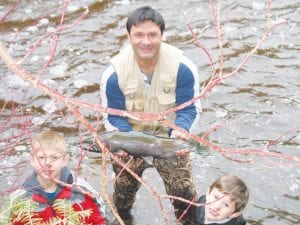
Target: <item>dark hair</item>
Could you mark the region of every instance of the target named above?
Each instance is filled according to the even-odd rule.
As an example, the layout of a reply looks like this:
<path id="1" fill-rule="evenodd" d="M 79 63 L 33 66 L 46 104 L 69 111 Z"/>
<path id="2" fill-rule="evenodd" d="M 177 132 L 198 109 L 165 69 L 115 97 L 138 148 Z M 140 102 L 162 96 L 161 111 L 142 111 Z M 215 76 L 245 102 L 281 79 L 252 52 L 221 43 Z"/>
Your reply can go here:
<path id="1" fill-rule="evenodd" d="M 246 184 L 238 177 L 234 175 L 226 174 L 228 175 L 225 175 L 221 176 L 212 183 L 209 189 L 209 193 L 215 188 L 224 193 L 229 195 L 231 199 L 235 204 L 235 212 L 239 212 L 243 210 L 247 204 L 249 197 L 249 191 Z"/>
<path id="2" fill-rule="evenodd" d="M 142 22 L 147 21 L 151 21 L 158 25 L 160 29 L 162 34 L 163 34 L 165 27 L 165 23 L 163 18 L 161 14 L 160 13 L 149 6 L 143 6 L 145 7 L 136 8 L 128 18 L 126 25 L 126 30 L 127 28 L 128 33 L 130 33 L 131 27 L 134 26 L 135 26 Z"/>

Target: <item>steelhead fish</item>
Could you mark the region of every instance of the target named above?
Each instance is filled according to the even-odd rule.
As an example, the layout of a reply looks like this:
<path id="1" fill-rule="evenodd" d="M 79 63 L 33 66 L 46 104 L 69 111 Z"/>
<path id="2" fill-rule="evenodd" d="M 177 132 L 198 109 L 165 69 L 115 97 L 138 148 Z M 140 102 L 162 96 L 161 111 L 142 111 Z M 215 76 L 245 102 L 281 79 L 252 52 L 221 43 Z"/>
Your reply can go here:
<path id="1" fill-rule="evenodd" d="M 101 138 L 108 147 L 109 151 L 113 153 L 117 153 L 121 150 L 125 152 L 129 155 L 136 157 L 147 157 L 173 159 L 177 156 L 186 154 L 196 147 L 195 144 L 179 139 L 166 138 L 162 137 L 155 136 L 141 132 L 133 131 L 125 132 L 115 131 L 100 134 Z M 85 150 L 96 152 L 102 152 L 98 145 L 94 145 L 94 146 Z"/>

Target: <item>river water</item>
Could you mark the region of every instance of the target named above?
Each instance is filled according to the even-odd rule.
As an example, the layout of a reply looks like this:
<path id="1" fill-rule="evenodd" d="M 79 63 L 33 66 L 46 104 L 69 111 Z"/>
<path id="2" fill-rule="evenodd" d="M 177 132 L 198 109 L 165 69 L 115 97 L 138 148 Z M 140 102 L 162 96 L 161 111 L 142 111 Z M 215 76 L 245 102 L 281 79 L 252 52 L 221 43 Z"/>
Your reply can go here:
<path id="1" fill-rule="evenodd" d="M 269 24 L 288 21 L 274 29 L 271 35 L 237 73 L 216 86 L 202 100 L 202 118 L 198 133 L 216 145 L 228 149 L 239 149 L 225 157 L 214 148 L 208 148 L 203 152 L 191 153 L 194 179 L 199 194 L 204 194 L 211 182 L 224 173 L 233 173 L 244 179 L 250 189 L 250 200 L 244 212 L 244 216 L 250 224 L 257 225 L 264 224 L 281 225 L 300 224 L 300 167 L 299 163 L 300 151 L 300 127 L 299 123 L 300 111 L 299 43 L 300 37 L 300 0 L 273 1 L 271 13 L 272 22 L 267 20 L 267 1 L 258 0 L 216 1 L 215 11 L 219 5 L 224 34 L 223 57 L 223 75 L 227 75 L 240 65 L 242 61 L 261 39 Z M 99 103 L 99 75 L 101 70 L 112 56 L 127 43 L 125 25 L 127 16 L 134 8 L 145 5 L 150 5 L 161 12 L 166 22 L 165 40 L 183 50 L 198 66 L 202 86 L 207 82 L 212 72 L 208 57 L 201 49 L 195 46 L 193 38 L 187 24 L 192 26 L 201 43 L 208 51 L 214 62 L 219 59 L 220 51 L 211 14 L 209 1 L 203 0 L 118 1 L 74 0 L 69 2 L 63 21 L 65 25 L 72 25 L 88 7 L 89 13 L 75 25 L 63 30 L 57 42 L 56 35 L 46 36 L 59 26 L 63 5 L 62 1 L 24 0 L 18 1 L 0 0 L 0 16 L 3 20 L 0 24 L 1 40 L 10 55 L 17 61 L 23 58 L 21 67 L 35 76 L 40 76 L 44 83 L 66 96 L 94 104 Z M 0 59 L 0 80 L 1 132 L 0 189 L 3 194 L 11 190 L 24 180 L 31 170 L 27 161 L 29 137 L 42 129 L 54 129 L 65 133 L 72 155 L 70 166 L 75 169 L 99 191 L 101 180 L 101 157 L 95 153 L 89 153 L 80 158 L 79 152 L 81 140 L 89 136 L 87 130 L 82 126 L 78 126 L 64 104 L 50 99 L 46 93 L 33 87 L 9 70 Z M 154 225 L 163 224 L 163 218 L 156 198 L 143 187 L 138 193 L 136 202 L 132 211 L 134 218 L 133 224 L 144 225 L 149 224 Z M 143 177 L 146 182 L 161 194 L 165 194 L 162 182 L 155 170 L 147 169 Z M 93 126 L 99 127 L 99 113 L 81 107 L 80 111 Z M 171 225 L 176 223 L 168 199 L 161 199 Z M 110 180 L 107 184 L 109 196 L 113 191 L 113 175 L 108 165 L 108 176 Z M 40 44 L 23 60 L 24 55 L 41 40 Z M 113 224 L 113 217 L 108 209 L 109 224 Z M 51 62 L 42 73 L 43 66 L 52 58 Z M 50 56 L 55 46 L 57 48 L 54 57 Z M 263 155 L 254 154 L 255 150 L 267 154 Z M 271 158 L 269 153 L 279 154 Z M 5 14 L 18 2 L 10 13 Z M 242 153 L 248 150 L 249 154 Z"/>

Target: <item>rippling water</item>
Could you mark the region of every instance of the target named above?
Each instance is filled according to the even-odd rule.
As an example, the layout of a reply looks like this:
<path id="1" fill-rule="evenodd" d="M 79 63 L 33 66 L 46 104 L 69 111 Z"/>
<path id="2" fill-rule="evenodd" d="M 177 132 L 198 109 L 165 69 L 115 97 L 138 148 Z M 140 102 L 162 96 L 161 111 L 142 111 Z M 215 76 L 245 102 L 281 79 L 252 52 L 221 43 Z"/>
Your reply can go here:
<path id="1" fill-rule="evenodd" d="M 269 147 L 271 152 L 300 157 L 300 128 L 299 123 L 300 111 L 299 42 L 300 38 L 299 21 L 300 0 L 289 0 L 272 2 L 272 22 L 287 20 L 288 23 L 277 27 L 272 34 L 236 75 L 224 81 L 213 89 L 202 101 L 203 111 L 199 135 L 205 135 L 212 142 L 222 147 L 243 150 L 263 150 L 267 144 L 282 138 Z M 208 58 L 201 49 L 196 47 L 187 23 L 191 25 L 205 47 L 216 63 L 220 53 L 208 1 L 203 0 L 119 1 L 74 0 L 70 2 L 65 15 L 64 24 L 69 25 L 75 22 L 88 7 L 89 13 L 74 26 L 63 30 L 60 36 L 55 56 L 43 75 L 44 83 L 67 96 L 91 103 L 98 103 L 99 95 L 99 75 L 101 70 L 112 56 L 116 54 L 122 46 L 127 45 L 125 25 L 128 14 L 136 7 L 148 4 L 159 10 L 165 18 L 167 27 L 165 35 L 166 41 L 182 49 L 196 64 L 199 70 L 201 85 L 206 83 L 212 72 Z M 198 192 L 202 194 L 216 177 L 224 173 L 235 173 L 246 181 L 251 191 L 250 201 L 243 214 L 250 224 L 300 224 L 300 167 L 295 160 L 249 155 L 231 154 L 227 159 L 211 147 L 206 154 L 192 154 L 193 162 L 193 172 Z M 68 115 L 65 105 L 53 101 L 44 93 L 30 86 L 8 69 L 0 59 L 0 77 L 1 137 L 0 186 L 2 192 L 12 189 L 30 170 L 26 160 L 28 149 L 27 133 L 22 134 L 25 122 L 31 121 L 33 125 L 29 128 L 34 134 L 40 128 L 50 128 L 65 132 L 73 155 L 72 166 L 77 166 L 79 144 L 78 135 L 79 129 L 72 116 L 61 117 L 61 112 Z M 15 60 L 20 60 L 38 40 L 43 40 L 40 44 L 21 64 L 22 68 L 38 77 L 44 65 L 48 61 L 57 36 L 45 38 L 47 33 L 52 32 L 59 26 L 63 4 L 59 1 L 21 0 L 9 15 L 4 14 L 15 4 L 11 1 L 0 0 L 0 24 L 1 40 Z M 227 0 L 220 3 L 222 21 L 225 25 L 224 32 L 224 64 L 223 74 L 228 74 L 234 70 L 259 41 L 267 27 L 267 2 L 258 0 Z M 133 212 L 136 224 L 163 224 L 158 203 L 145 189 L 141 187 Z M 98 188 L 100 183 L 100 158 L 97 154 L 91 153 L 84 157 L 79 172 Z M 163 185 L 156 171 L 149 169 L 144 174 L 145 180 L 160 192 L 164 193 Z M 84 109 L 80 111 L 94 126 L 98 124 L 99 115 L 93 111 Z M 174 221 L 168 200 L 163 201 L 172 224 Z M 111 195 L 113 182 L 108 182 L 108 190 Z M 88 136 L 86 131 L 82 129 L 82 136 Z M 16 139 L 19 147 L 13 148 Z M 251 162 L 238 162 L 247 160 Z"/>

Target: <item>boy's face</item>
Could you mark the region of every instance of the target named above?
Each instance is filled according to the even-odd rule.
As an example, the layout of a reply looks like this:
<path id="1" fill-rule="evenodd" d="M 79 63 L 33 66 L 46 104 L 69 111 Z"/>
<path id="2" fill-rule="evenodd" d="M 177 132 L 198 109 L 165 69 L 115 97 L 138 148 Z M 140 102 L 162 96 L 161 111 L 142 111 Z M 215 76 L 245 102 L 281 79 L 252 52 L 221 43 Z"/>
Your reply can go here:
<path id="1" fill-rule="evenodd" d="M 37 171 L 38 177 L 44 180 L 57 179 L 59 179 L 62 168 L 67 165 L 68 161 L 68 157 L 67 155 L 62 153 L 56 149 L 51 147 L 52 146 L 43 146 L 43 145 L 38 148 L 34 150 L 30 162 L 34 169 Z"/>
<path id="2" fill-rule="evenodd" d="M 207 221 L 218 221 L 239 216 L 242 213 L 238 212 L 235 212 L 235 203 L 231 200 L 229 195 L 225 195 L 224 193 L 220 191 L 216 188 L 213 188 L 210 193 L 207 194 L 206 198 L 205 213 L 205 217 Z"/>

